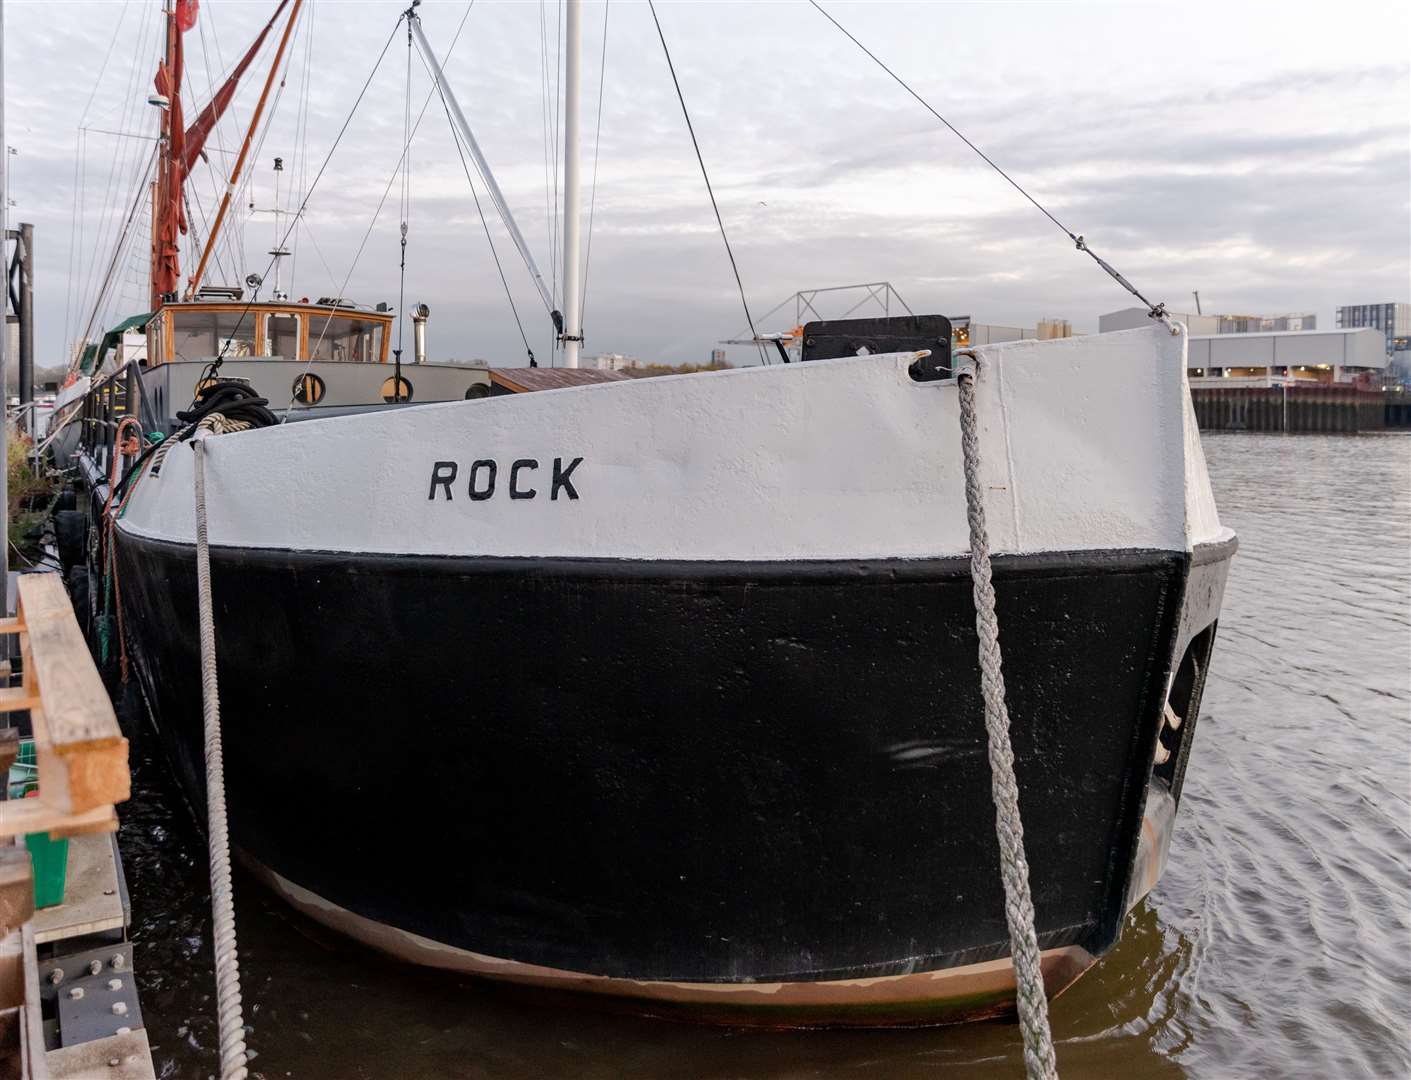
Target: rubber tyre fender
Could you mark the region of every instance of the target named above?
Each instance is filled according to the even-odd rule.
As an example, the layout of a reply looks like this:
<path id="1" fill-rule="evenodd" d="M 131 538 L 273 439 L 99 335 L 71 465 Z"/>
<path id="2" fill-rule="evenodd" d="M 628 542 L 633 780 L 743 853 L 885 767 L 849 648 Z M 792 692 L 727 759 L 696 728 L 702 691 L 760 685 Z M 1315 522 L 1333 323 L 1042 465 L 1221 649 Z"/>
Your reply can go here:
<path id="1" fill-rule="evenodd" d="M 87 546 L 88 521 L 85 513 L 75 509 L 57 511 L 53 516 L 56 545 L 61 565 L 66 573 L 73 567 L 85 561 Z"/>
<path id="2" fill-rule="evenodd" d="M 68 589 L 77 621 L 86 638 L 89 636 L 89 628 L 91 620 L 91 595 L 89 571 L 86 566 L 76 565 L 70 569 L 67 579 Z"/>

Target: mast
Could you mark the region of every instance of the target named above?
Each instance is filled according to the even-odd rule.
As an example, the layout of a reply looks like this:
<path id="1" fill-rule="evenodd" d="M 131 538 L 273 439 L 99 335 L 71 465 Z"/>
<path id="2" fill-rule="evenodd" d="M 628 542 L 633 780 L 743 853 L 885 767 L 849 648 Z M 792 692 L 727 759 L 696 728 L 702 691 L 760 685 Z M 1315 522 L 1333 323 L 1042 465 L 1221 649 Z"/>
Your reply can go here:
<path id="1" fill-rule="evenodd" d="M 582 335 L 580 316 L 580 116 L 581 0 L 567 0 L 566 9 L 565 110 L 564 233 L 563 270 L 564 292 L 564 328 L 561 336 L 565 367 L 578 368 Z"/>
<path id="2" fill-rule="evenodd" d="M 168 0 L 163 6 L 165 29 L 165 49 L 156 80 L 157 95 L 148 100 L 161 106 L 161 128 L 154 194 L 154 209 L 151 232 L 150 307 L 155 311 L 165 299 L 174 297 L 179 276 L 178 233 L 183 230 L 179 205 L 179 182 L 175 174 L 180 154 L 175 142 L 181 133 L 181 92 L 182 64 L 180 31 L 177 24 L 176 0 Z"/>

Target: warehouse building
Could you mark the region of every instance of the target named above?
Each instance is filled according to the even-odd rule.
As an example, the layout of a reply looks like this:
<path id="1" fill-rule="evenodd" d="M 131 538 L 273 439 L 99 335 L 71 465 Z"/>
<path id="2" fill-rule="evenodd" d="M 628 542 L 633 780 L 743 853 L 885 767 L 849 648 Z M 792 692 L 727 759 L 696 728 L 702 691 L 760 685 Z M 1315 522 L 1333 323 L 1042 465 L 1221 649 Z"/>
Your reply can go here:
<path id="1" fill-rule="evenodd" d="M 1388 365 L 1382 332 L 1365 328 L 1317 331 L 1290 331 L 1197 335 L 1190 337 L 1187 365 L 1192 387 L 1233 386 L 1267 387 L 1292 382 L 1355 383 L 1381 377 Z"/>

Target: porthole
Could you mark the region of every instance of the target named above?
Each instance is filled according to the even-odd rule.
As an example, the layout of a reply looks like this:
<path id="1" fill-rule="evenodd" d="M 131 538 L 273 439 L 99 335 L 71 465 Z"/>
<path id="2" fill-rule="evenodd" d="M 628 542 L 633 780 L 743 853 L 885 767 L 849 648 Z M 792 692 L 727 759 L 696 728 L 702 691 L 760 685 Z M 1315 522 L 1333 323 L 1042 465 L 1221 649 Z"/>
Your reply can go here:
<path id="1" fill-rule="evenodd" d="M 381 392 L 384 401 L 388 403 L 401 402 L 411 402 L 413 391 L 412 384 L 404 377 L 399 380 L 395 377 L 389 377 L 382 383 Z M 400 382 L 400 394 L 398 390 L 398 382 Z"/>
<path id="2" fill-rule="evenodd" d="M 298 403 L 306 405 L 313 405 L 319 403 L 325 394 L 326 388 L 324 380 L 318 375 L 311 373 L 304 373 L 295 378 L 292 388 L 293 396 Z"/>
<path id="3" fill-rule="evenodd" d="M 483 398 L 490 396 L 490 389 L 488 384 L 484 383 L 473 383 L 466 391 L 464 396 L 466 400 L 471 400 Z"/>

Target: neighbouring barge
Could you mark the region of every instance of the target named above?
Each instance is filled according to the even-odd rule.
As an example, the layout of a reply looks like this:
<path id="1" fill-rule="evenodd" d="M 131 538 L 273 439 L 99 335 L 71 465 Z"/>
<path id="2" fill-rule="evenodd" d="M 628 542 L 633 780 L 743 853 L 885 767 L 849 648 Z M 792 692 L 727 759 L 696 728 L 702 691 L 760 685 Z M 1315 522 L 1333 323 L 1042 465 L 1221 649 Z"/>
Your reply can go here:
<path id="1" fill-rule="evenodd" d="M 1159 879 L 1179 802 L 1235 537 L 1217 518 L 1190 400 L 1185 330 L 1159 317 L 1145 330 L 952 351 L 950 324 L 941 315 L 806 325 L 801 362 L 643 380 L 576 375 L 542 390 L 472 365 L 404 364 L 387 350 L 395 311 L 176 293 L 175 249 L 155 244 L 146 359 L 95 376 L 80 412 L 64 562 L 83 621 L 135 677 L 179 781 L 198 805 L 204 795 L 193 444 L 204 454 L 232 841 L 248 864 L 297 908 L 356 939 L 413 962 L 512 982 L 612 997 L 647 1012 L 762 1026 L 936 1024 L 1010 1012 L 1015 1005 L 979 678 L 966 487 L 960 452 L 962 364 L 970 365 L 1020 794 L 1046 991 L 1057 994 L 1116 943 L 1125 914 Z M 578 347 L 576 255 L 557 322 L 566 358 Z M 367 851 L 394 851 L 414 873 L 368 876 Z M 466 126 L 411 10 L 405 15 L 453 115 Z"/>

